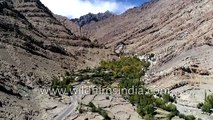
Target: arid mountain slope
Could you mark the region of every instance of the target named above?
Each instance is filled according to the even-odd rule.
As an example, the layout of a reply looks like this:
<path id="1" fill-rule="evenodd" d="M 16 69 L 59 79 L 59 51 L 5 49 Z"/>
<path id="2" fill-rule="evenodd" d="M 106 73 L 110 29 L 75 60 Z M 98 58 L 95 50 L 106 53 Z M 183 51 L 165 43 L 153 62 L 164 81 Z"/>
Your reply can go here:
<path id="1" fill-rule="evenodd" d="M 152 65 L 145 78 L 143 78 L 149 87 L 153 89 L 163 89 L 167 88 L 171 89 L 178 98 L 177 101 L 177 106 L 180 112 L 186 112 L 186 114 L 192 114 L 199 118 L 203 118 L 207 120 L 212 120 L 210 116 L 203 115 L 200 110 L 196 109 L 196 105 L 204 100 L 205 95 L 205 91 L 209 91 L 208 94 L 212 92 L 213 65 L 212 59 L 213 39 L 213 0 L 155 0 L 140 7 L 131 9 L 119 16 L 116 16 L 97 23 L 87 25 L 83 27 L 83 33 L 92 40 L 96 40 L 100 43 L 104 44 L 113 51 L 117 53 L 123 53 L 129 55 L 142 55 L 147 52 L 154 53 L 157 61 Z"/>
<path id="2" fill-rule="evenodd" d="M 78 66 L 84 64 L 84 61 L 88 59 L 85 54 L 91 49 L 96 48 L 98 49 L 102 46 L 97 45 L 99 44 L 93 43 L 88 39 L 84 37 L 79 36 L 78 31 L 77 33 L 78 29 L 74 24 L 70 26 L 66 24 L 66 20 L 64 24 L 64 22 L 62 17 L 54 15 L 38 0 L 34 1 L 29 0 L 25 1 L 17 2 L 14 3 L 15 9 L 25 16 L 28 21 L 41 33 L 46 37 L 45 41 L 46 41 L 50 42 L 56 46 L 60 46 L 64 48 L 71 56 L 79 60 L 77 60 L 72 63 L 77 64 L 74 66 Z M 83 49 L 84 51 L 82 52 L 78 49 Z M 95 53 L 98 50 L 94 50 Z M 77 34 L 72 34 L 75 33 Z"/>
<path id="3" fill-rule="evenodd" d="M 30 61 L 28 62 L 32 64 L 32 67 L 34 62 L 32 62 L 29 58 L 34 56 L 29 56 L 32 55 L 37 56 L 48 60 L 49 59 L 55 61 L 60 61 L 61 58 L 68 58 L 69 54 L 66 50 L 59 46 L 57 46 L 50 42 L 46 36 L 32 25 L 25 17 L 24 15 L 23 15 L 15 9 L 14 9 L 13 5 L 8 2 L 3 1 L 1 4 L 2 5 L 1 10 L 1 41 L 0 41 L 2 45 L 1 50 L 2 50 L 1 54 L 1 58 L 7 62 L 16 66 L 22 67 L 24 69 L 32 69 L 31 66 L 25 67 L 27 66 L 23 66 L 20 64 L 27 64 L 26 61 Z M 17 57 L 10 60 L 11 59 L 7 56 L 15 57 Z M 23 54 L 20 53 L 23 52 Z M 21 60 L 24 59 L 26 60 Z"/>
<path id="4" fill-rule="evenodd" d="M 46 83 L 45 81 L 49 79 L 52 75 L 56 75 L 64 70 L 63 69 L 59 61 L 62 59 L 70 60 L 74 58 L 68 58 L 65 52 L 65 54 L 58 53 L 55 51 L 58 47 L 50 45 L 47 45 L 51 48 L 56 48 L 51 50 L 46 49 L 44 42 L 45 42 L 46 37 L 37 30 L 33 26 L 24 16 L 14 9 L 12 2 L 8 1 L 0 1 L 0 21 L 1 19 L 0 28 L 0 65 L 0 100 L 2 105 L 1 109 L 2 111 L 0 115 L 0 119 L 35 119 L 40 115 L 39 108 L 37 102 L 32 95 L 32 89 L 36 86 L 35 84 L 39 81 L 42 83 Z"/>
<path id="5" fill-rule="evenodd" d="M 57 20 L 61 22 L 65 27 L 66 25 L 66 29 L 67 27 L 70 31 L 71 29 L 71 32 L 78 36 L 80 36 L 80 26 L 77 24 L 73 22 L 68 18 L 60 15 L 54 15 Z"/>
<path id="6" fill-rule="evenodd" d="M 21 2 L 15 2 L 15 9 L 17 10 L 26 17 L 29 22 L 32 23 L 33 26 L 46 36 L 50 41 L 54 41 L 54 43 L 58 43 L 66 45 L 75 46 L 88 46 L 91 44 L 89 40 L 81 41 L 83 40 L 79 38 L 75 35 L 59 21 L 55 18 L 53 14 L 39 1 L 33 1 L 27 0 L 29 1 Z"/>
<path id="7" fill-rule="evenodd" d="M 156 60 L 146 75 L 143 79 L 149 88 L 158 89 L 169 88 L 177 97 L 177 105 L 178 109 L 181 113 L 192 114 L 197 117 L 212 120 L 211 116 L 204 114 L 196 108 L 197 103 L 202 102 L 205 95 L 204 90 L 211 94 L 213 84 L 212 80 L 213 76 L 213 59 L 212 55 L 213 43 L 213 0 L 155 0 L 140 7 L 131 9 L 118 16 L 114 16 L 104 20 L 86 25 L 82 29 L 82 33 L 80 35 L 78 26 L 65 18 L 55 15 L 38 0 L 0 0 L 0 97 L 0 108 L 4 109 L 0 112 L 0 118 L 7 119 L 52 119 L 55 114 L 60 112 L 63 108 L 61 103 L 54 104 L 56 100 L 49 96 L 44 96 L 37 92 L 40 87 L 44 87 L 49 84 L 51 77 L 61 75 L 65 70 L 69 69 L 82 68 L 97 65 L 101 59 L 107 59 L 112 58 L 113 52 L 130 55 L 136 55 L 140 56 L 147 52 L 154 53 Z M 79 37 L 83 34 L 85 37 Z"/>
<path id="8" fill-rule="evenodd" d="M 84 27 L 84 33 L 93 40 L 97 39 L 100 42 L 104 43 L 108 46 L 114 46 L 121 41 L 127 44 L 127 48 L 129 52 L 139 53 L 139 51 L 143 52 L 152 50 L 168 46 L 170 44 L 177 43 L 178 45 L 176 47 L 180 46 L 191 41 L 196 42 L 199 38 L 199 42 L 206 42 L 209 37 L 212 37 L 210 33 L 211 29 L 212 11 L 212 4 L 213 4 L 211 0 L 153 0 L 155 1 L 146 4 L 141 7 L 131 9 L 121 15 L 102 21 Z"/>
<path id="9" fill-rule="evenodd" d="M 54 16 L 39 0 L 0 0 L 0 72 L 0 101 L 1 107 L 0 119 L 39 119 L 52 119 L 54 114 L 49 113 L 45 110 L 57 105 L 54 100 L 51 100 L 47 97 L 42 96 L 38 91 L 39 87 L 44 87 L 50 84 L 51 77 L 60 75 L 68 69 L 74 69 L 78 67 L 86 66 L 86 64 L 94 65 L 98 63 L 98 61 L 91 62 L 96 58 L 92 56 L 98 55 L 103 53 L 99 45 L 92 43 L 89 39 L 76 36 L 58 20 Z M 105 50 L 103 56 L 107 56 Z"/>
<path id="10" fill-rule="evenodd" d="M 164 71 L 172 71 L 173 68 L 182 66 L 185 64 L 193 64 L 197 60 L 192 60 L 193 56 L 200 60 L 198 63 L 202 66 L 207 69 L 211 69 L 212 63 L 208 57 L 210 57 L 208 53 L 202 53 L 205 57 L 200 55 L 202 51 L 208 51 L 212 48 L 213 36 L 213 1 L 209 0 L 154 0 L 153 2 L 147 3 L 140 7 L 131 9 L 127 11 L 122 15 L 113 17 L 100 22 L 88 25 L 83 28 L 85 34 L 92 40 L 96 40 L 100 43 L 104 44 L 108 47 L 112 49 L 112 51 L 117 51 L 119 50 L 126 54 L 136 54 L 141 55 L 148 52 L 151 52 L 155 54 L 157 58 L 157 63 L 150 72 L 153 74 Z M 204 64 L 208 61 L 209 65 Z"/>

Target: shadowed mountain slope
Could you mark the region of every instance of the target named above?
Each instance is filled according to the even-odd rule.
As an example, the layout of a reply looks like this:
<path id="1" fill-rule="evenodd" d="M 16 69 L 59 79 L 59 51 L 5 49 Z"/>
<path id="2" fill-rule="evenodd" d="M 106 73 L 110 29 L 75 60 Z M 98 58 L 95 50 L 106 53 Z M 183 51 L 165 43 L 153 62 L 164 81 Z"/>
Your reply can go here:
<path id="1" fill-rule="evenodd" d="M 54 99 L 52 104 L 48 104 L 51 100 L 47 97 L 41 98 L 42 96 L 37 90 L 41 87 L 48 87 L 53 76 L 59 76 L 67 70 L 75 69 L 80 66 L 81 67 L 87 63 L 91 65 L 97 64 L 99 62 L 93 60 L 95 55 L 102 54 L 102 50 L 98 44 L 92 43 L 89 39 L 80 37 L 72 33 L 70 29 L 65 27 L 62 23 L 55 18 L 51 11 L 44 6 L 39 0 L 0 0 L 0 72 L 0 102 L 3 110 L 0 114 L 0 118 L 7 119 L 50 119 L 54 118 L 45 111 L 49 105 L 54 105 Z M 48 105 L 47 106 L 43 105 L 47 103 Z M 46 99 L 49 102 L 45 102 Z"/>

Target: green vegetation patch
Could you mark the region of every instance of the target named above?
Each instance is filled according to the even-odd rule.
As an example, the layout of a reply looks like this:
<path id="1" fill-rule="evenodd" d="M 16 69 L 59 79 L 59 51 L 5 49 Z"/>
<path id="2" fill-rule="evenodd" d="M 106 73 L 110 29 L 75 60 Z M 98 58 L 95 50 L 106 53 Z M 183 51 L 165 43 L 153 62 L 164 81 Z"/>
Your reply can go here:
<path id="1" fill-rule="evenodd" d="M 123 77 L 127 78 L 125 77 L 132 78 L 140 78 L 143 74 L 144 76 L 145 71 L 150 65 L 150 63 L 145 61 L 146 60 L 142 61 L 139 61 L 141 60 L 136 57 L 122 57 L 118 60 L 106 61 L 102 61 L 100 64 L 100 68 L 103 69 L 108 70 L 112 70 L 114 77 Z"/>
<path id="2" fill-rule="evenodd" d="M 91 101 L 88 106 L 91 107 L 91 111 L 93 112 L 97 112 L 98 113 L 105 118 L 103 119 L 105 120 L 111 120 L 111 119 L 108 115 L 106 111 L 99 107 L 97 108 Z"/>
<path id="3" fill-rule="evenodd" d="M 212 113 L 213 105 L 213 94 L 206 96 L 205 99 L 204 103 L 200 103 L 196 106 L 204 112 L 208 113 Z"/>
<path id="4" fill-rule="evenodd" d="M 67 72 L 66 71 L 65 76 L 61 76 L 60 78 L 58 77 L 53 76 L 55 77 L 53 77 L 51 85 L 51 89 L 56 91 L 57 89 L 63 91 L 65 92 L 63 93 L 68 93 L 68 95 L 72 95 L 71 94 L 73 87 L 71 83 L 73 83 L 74 79 L 71 74 L 72 73 Z M 61 96 L 59 91 L 57 92 L 56 93 L 57 96 Z"/>
<path id="5" fill-rule="evenodd" d="M 120 59 L 116 60 L 103 61 L 101 62 L 99 67 L 93 69 L 89 68 L 83 69 L 73 73 L 66 72 L 64 77 L 62 81 L 58 81 L 60 80 L 54 78 L 52 83 L 52 87 L 55 88 L 59 87 L 68 89 L 72 87 L 70 83 L 74 81 L 74 78 L 78 77 L 78 81 L 89 80 L 94 84 L 107 87 L 108 86 L 115 82 L 119 82 L 119 87 L 121 92 L 124 89 L 130 90 L 131 88 L 131 94 L 122 94 L 124 98 L 129 100 L 131 104 L 135 105 L 137 108 L 137 112 L 146 120 L 153 120 L 155 115 L 157 114 L 156 111 L 157 107 L 167 111 L 171 113 L 167 116 L 168 119 L 172 119 L 175 115 L 176 116 L 180 115 L 179 112 L 176 107 L 173 103 L 176 102 L 175 98 L 169 94 L 160 94 L 156 95 L 147 89 L 144 85 L 143 81 L 140 80 L 144 76 L 150 65 L 150 63 L 145 60 L 141 60 L 136 57 L 121 57 Z M 106 112 L 101 108 L 97 108 L 94 104 L 90 102 L 88 107 L 91 107 L 91 112 L 96 112 L 103 116 L 105 120 L 109 120 L 110 119 Z M 187 116 L 183 115 L 183 118 L 187 120 L 193 120 L 193 116 Z M 209 105 L 209 103 L 213 102 L 212 100 L 211 102 L 211 98 L 210 96 L 204 104 L 205 106 L 205 104 Z M 153 53 L 151 56 L 150 54 L 150 59 L 154 57 Z M 141 91 L 139 92 L 132 92 L 133 90 L 136 91 Z M 206 107 L 209 109 L 213 106 L 209 107 Z"/>

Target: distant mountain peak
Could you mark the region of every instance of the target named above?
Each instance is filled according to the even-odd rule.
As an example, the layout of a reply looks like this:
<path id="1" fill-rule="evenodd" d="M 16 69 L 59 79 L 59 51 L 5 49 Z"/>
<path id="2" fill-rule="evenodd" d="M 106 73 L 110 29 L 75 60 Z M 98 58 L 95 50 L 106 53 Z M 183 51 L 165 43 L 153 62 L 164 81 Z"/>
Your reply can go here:
<path id="1" fill-rule="evenodd" d="M 79 18 L 71 19 L 71 21 L 79 25 L 79 26 L 83 26 L 87 24 L 89 24 L 93 22 L 97 22 L 108 18 L 113 16 L 115 15 L 111 12 L 109 11 L 105 11 L 107 12 L 95 14 L 91 13 L 85 14 L 87 15 L 82 16 Z"/>

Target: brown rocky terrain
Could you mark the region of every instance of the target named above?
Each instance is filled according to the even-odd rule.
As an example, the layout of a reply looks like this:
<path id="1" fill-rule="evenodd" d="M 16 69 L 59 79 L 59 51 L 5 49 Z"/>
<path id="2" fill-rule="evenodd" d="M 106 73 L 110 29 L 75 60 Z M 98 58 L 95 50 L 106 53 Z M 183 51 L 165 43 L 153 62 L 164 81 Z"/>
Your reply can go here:
<path id="1" fill-rule="evenodd" d="M 146 4 L 141 7 L 136 8 L 128 10 L 123 14 L 119 16 L 115 16 L 112 18 L 101 21 L 97 23 L 91 24 L 84 27 L 84 33 L 92 40 L 96 40 L 107 45 L 111 47 L 115 47 L 117 43 L 123 41 L 126 45 L 127 52 L 132 53 L 139 53 L 152 51 L 156 53 L 156 54 L 161 52 L 159 48 L 163 50 L 173 46 L 173 45 L 180 51 L 184 48 L 186 49 L 193 45 L 200 44 L 207 44 L 211 45 L 211 40 L 212 36 L 210 31 L 211 31 L 212 9 L 212 1 L 208 0 L 188 0 L 190 1 L 182 0 L 169 1 L 157 0 L 154 1 Z"/>
<path id="2" fill-rule="evenodd" d="M 97 55 L 101 58 L 103 53 L 103 56 L 107 56 L 107 51 L 101 52 L 103 51 L 99 45 L 92 43 L 89 39 L 80 37 L 72 33 L 70 29 L 66 27 L 63 23 L 55 18 L 52 12 L 47 9 L 39 0 L 0 0 L 0 7 L 0 58 L 0 98 L 1 108 L 0 119 L 52 119 L 55 113 L 50 113 L 45 109 L 50 109 L 56 107 L 60 109 L 61 104 L 53 100 L 47 96 L 46 97 L 39 94 L 39 86 L 44 88 L 49 85 L 52 76 L 58 76 L 65 72 L 68 69 L 74 69 L 78 67 L 87 66 L 87 63 L 93 67 L 98 60 L 93 61 L 95 55 Z M 53 101 L 45 106 L 46 102 L 43 101 Z M 43 105 L 39 103 L 44 103 Z"/>
<path id="3" fill-rule="evenodd" d="M 58 15 L 54 15 L 57 20 L 59 21 L 70 30 L 72 30 L 70 31 L 76 35 L 80 36 L 80 26 L 77 24 L 73 22 L 67 18 L 63 16 Z"/>
<path id="4" fill-rule="evenodd" d="M 128 10 L 124 14 L 92 24 L 83 27 L 84 34 L 92 40 L 98 40 L 99 42 L 104 44 L 113 51 L 120 54 L 125 54 L 142 55 L 147 52 L 155 54 L 157 61 L 148 72 L 145 78 L 146 85 L 153 89 L 163 89 L 167 88 L 173 90 L 179 96 L 177 105 L 179 110 L 188 114 L 192 114 L 198 117 L 206 119 L 211 119 L 213 118 L 204 117 L 201 111 L 196 108 L 196 104 L 204 100 L 204 91 L 212 91 L 212 71 L 213 66 L 212 57 L 213 28 L 212 24 L 213 18 L 213 0 L 155 0 L 140 7 Z"/>
<path id="5" fill-rule="evenodd" d="M 64 109 L 66 105 L 60 98 L 56 99 L 47 95 L 42 95 L 38 92 L 40 88 L 44 88 L 49 85 L 52 76 L 59 76 L 66 70 L 95 66 L 103 59 L 107 59 L 114 58 L 114 53 L 118 54 L 133 55 L 141 56 L 145 53 L 155 53 L 156 61 L 149 70 L 144 79 L 147 86 L 152 89 L 162 89 L 169 88 L 177 97 L 177 104 L 178 109 L 181 113 L 192 114 L 199 118 L 206 120 L 211 120 L 213 117 L 203 113 L 196 107 L 197 103 L 203 102 L 206 91 L 212 94 L 213 62 L 212 52 L 213 46 L 213 0 L 155 0 L 140 7 L 134 8 L 127 11 L 121 15 L 111 17 L 101 21 L 83 26 L 81 33 L 78 25 L 64 17 L 55 15 L 38 0 L 0 0 L 0 97 L 0 119 L 51 119 L 58 113 Z M 96 96 L 88 95 L 82 99 L 82 102 L 93 101 L 95 105 L 104 107 L 114 119 L 119 119 L 123 116 L 127 119 L 141 119 L 135 111 L 133 106 L 118 96 L 110 96 L 108 101 L 105 96 L 97 95 Z M 88 118 L 100 120 L 102 116 L 91 113 L 87 113 L 83 115 L 79 115 L 77 119 L 83 119 Z M 131 114 L 126 113 L 131 112 Z"/>
<path id="6" fill-rule="evenodd" d="M 95 104 L 93 105 L 103 108 L 107 111 L 108 114 L 112 120 L 140 120 L 142 119 L 140 115 L 134 110 L 136 110 L 136 106 L 134 106 L 122 97 L 122 95 L 116 94 L 108 95 L 110 94 L 86 94 L 84 93 L 84 94 L 80 94 L 78 95 L 79 101 L 81 107 L 87 111 L 81 114 L 77 115 L 74 119 L 75 120 L 82 120 L 86 119 L 93 120 L 100 120 L 104 119 L 103 116 L 102 116 L 97 113 L 96 113 L 89 111 L 89 109 L 87 105 L 91 102 Z M 76 88 L 80 88 L 79 93 L 83 93 L 83 91 L 89 90 L 94 87 L 97 86 L 87 81 L 86 81 L 76 86 Z M 68 116 L 67 120 L 71 119 L 72 117 L 73 116 L 69 117 Z M 85 88 L 83 90 L 81 88 Z"/>

